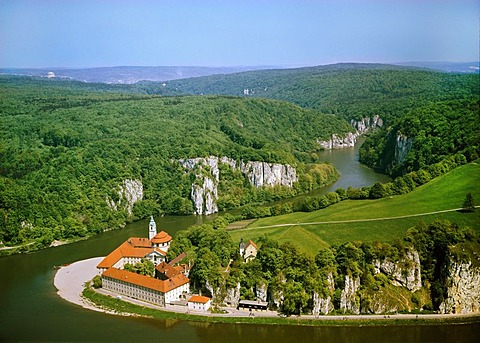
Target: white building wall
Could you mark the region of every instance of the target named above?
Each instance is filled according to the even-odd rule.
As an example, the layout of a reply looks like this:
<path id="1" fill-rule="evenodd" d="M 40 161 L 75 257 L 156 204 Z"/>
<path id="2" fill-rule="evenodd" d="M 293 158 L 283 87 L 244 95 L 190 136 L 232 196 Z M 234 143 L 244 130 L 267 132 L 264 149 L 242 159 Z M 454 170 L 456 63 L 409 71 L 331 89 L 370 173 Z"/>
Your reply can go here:
<path id="1" fill-rule="evenodd" d="M 188 302 L 188 308 L 189 310 L 204 311 L 208 311 L 211 305 L 211 301 L 210 300 L 206 303 Z"/>
<path id="2" fill-rule="evenodd" d="M 145 301 L 156 304 L 161 306 L 165 306 L 165 294 L 161 292 L 157 291 L 144 287 L 114 279 L 107 277 L 102 277 L 102 287 L 110 291 L 133 298 Z"/>

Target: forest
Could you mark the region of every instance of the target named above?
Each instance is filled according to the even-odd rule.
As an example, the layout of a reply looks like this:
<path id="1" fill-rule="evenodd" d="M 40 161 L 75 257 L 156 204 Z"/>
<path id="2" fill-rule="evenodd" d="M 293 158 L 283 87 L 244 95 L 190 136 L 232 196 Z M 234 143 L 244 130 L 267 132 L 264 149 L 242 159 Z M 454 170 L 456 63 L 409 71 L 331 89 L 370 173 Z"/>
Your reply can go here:
<path id="1" fill-rule="evenodd" d="M 299 211 L 313 211 L 346 199 L 377 198 L 405 193 L 456 166 L 475 160 L 480 152 L 479 111 L 479 75 L 447 73 L 396 66 L 360 64 L 335 65 L 294 69 L 255 71 L 171 81 L 164 83 L 141 82 L 131 85 L 112 85 L 30 77 L 0 76 L 0 242 L 6 246 L 23 244 L 23 249 L 35 249 L 47 246 L 54 241 L 82 237 L 120 227 L 129 221 L 160 214 L 191 214 L 194 208 L 189 195 L 196 176 L 186 172 L 176 161 L 187 158 L 225 156 L 237 161 L 260 161 L 293 165 L 299 174 L 299 181 L 291 188 L 252 188 L 241 173 L 219 167 L 225 177 L 220 183 L 219 210 L 243 206 L 242 218 L 255 218 Z M 329 139 L 333 133 L 341 135 L 354 131 L 348 121 L 378 115 L 384 120 L 384 128 L 371 133 L 360 153 L 361 162 L 398 178 L 389 184 L 332 192 L 320 198 L 307 198 L 301 203 L 285 203 L 281 206 L 261 207 L 257 205 L 303 193 L 333 181 L 338 175 L 333 166 L 319 162 L 319 140 Z M 124 180 L 142 180 L 143 200 L 136 203 L 131 214 L 125 209 L 111 210 L 106 202 L 119 202 L 118 189 Z M 405 148 L 401 160 L 395 150 L 398 137 L 405 137 Z"/>
<path id="2" fill-rule="evenodd" d="M 240 173 L 231 173 L 220 186 L 225 194 L 237 194 L 237 198 L 222 199 L 221 206 L 225 209 L 249 203 L 259 203 L 308 191 L 331 181 L 338 176 L 331 165 L 319 164 L 317 140 L 326 138 L 335 132 L 350 132 L 352 128 L 342 119 L 285 102 L 260 99 L 250 99 L 221 96 L 191 96 L 173 97 L 128 93 L 125 87 L 62 81 L 43 80 L 38 78 L 0 76 L 0 241 L 6 245 L 27 244 L 25 250 L 48 246 L 52 241 L 82 237 L 123 226 L 127 221 L 159 214 L 191 214 L 193 209 L 190 193 L 194 180 L 176 161 L 185 158 L 225 156 L 235 160 L 287 163 L 297 168 L 300 181 L 292 190 L 277 188 L 253 188 Z M 108 207 L 106 198 L 118 201 L 118 188 L 124 179 L 142 180 L 144 197 L 134 208 L 131 216 L 124 210 L 113 211 Z"/>
<path id="3" fill-rule="evenodd" d="M 277 99 L 289 101 L 303 107 L 315 109 L 325 113 L 330 113 L 349 120 L 379 115 L 388 124 L 394 119 L 404 115 L 411 110 L 435 102 L 442 101 L 468 99 L 479 94 L 479 74 L 446 73 L 425 69 L 377 64 L 350 64 L 346 63 L 323 66 L 288 69 L 252 71 L 226 75 L 217 75 L 166 82 L 165 87 L 149 82 L 140 83 L 136 85 L 138 92 L 165 94 L 216 94 Z M 243 91 L 248 89 L 248 95 Z"/>

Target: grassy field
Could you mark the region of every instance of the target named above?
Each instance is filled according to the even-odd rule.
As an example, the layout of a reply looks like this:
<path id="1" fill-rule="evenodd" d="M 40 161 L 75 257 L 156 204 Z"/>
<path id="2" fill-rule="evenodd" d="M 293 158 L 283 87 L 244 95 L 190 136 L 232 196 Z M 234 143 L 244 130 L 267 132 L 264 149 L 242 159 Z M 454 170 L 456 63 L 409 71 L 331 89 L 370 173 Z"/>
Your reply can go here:
<path id="1" fill-rule="evenodd" d="M 480 197 L 480 165 L 476 163 L 470 163 L 441 176 L 405 195 L 391 197 L 375 200 L 347 200 L 324 209 L 309 213 L 298 212 L 280 216 L 260 219 L 241 229 L 229 231 L 232 237 L 237 242 L 240 238 L 256 240 L 265 234 L 280 242 L 290 241 L 306 252 L 316 254 L 318 250 L 331 244 L 357 240 L 368 241 L 381 241 L 390 242 L 397 238 L 403 237 L 406 231 L 420 221 L 430 222 L 436 219 L 444 219 L 456 222 L 462 226 L 470 226 L 480 233 L 480 209 L 472 213 L 452 212 L 394 219 L 392 217 L 407 216 L 458 208 L 462 206 L 466 193 L 471 192 L 476 200 L 477 204 Z M 363 221 L 348 223 L 334 223 L 337 221 L 364 220 L 379 219 L 375 221 Z M 298 224 L 284 227 L 268 227 L 280 224 Z M 322 222 L 322 224 L 304 224 L 313 222 Z"/>

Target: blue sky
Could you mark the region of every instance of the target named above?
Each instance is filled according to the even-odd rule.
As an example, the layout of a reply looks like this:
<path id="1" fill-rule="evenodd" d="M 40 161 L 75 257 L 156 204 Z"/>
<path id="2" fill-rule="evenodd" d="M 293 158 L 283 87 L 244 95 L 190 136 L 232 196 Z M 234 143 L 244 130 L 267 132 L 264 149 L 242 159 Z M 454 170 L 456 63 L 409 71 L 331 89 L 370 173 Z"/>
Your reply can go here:
<path id="1" fill-rule="evenodd" d="M 0 67 L 86 67 L 132 65 L 153 66 L 175 65 L 188 66 L 302 66 L 344 62 L 378 62 L 437 61 L 465 62 L 479 60 L 479 26 L 480 6 L 477 0 L 238 0 L 164 0 L 0 0 Z"/>

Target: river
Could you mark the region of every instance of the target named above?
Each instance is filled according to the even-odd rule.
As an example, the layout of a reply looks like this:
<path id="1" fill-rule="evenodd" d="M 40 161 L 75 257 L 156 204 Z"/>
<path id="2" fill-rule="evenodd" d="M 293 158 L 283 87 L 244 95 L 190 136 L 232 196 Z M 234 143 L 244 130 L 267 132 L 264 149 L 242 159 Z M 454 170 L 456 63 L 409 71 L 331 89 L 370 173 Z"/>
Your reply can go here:
<path id="1" fill-rule="evenodd" d="M 0 341 L 154 341 L 175 342 L 268 342 L 272 341 L 285 342 L 382 342 L 450 342 L 454 341 L 477 342 L 480 324 L 460 325 L 348 327 L 311 327 L 275 325 L 217 324 L 116 316 L 88 310 L 67 302 L 59 297 L 53 284 L 54 273 L 53 266 L 71 263 L 78 260 L 106 255 L 130 236 L 147 236 L 148 219 L 127 225 L 123 230 L 106 232 L 88 240 L 31 253 L 0 258 Z M 387 181 L 388 177 L 377 174 L 357 162 L 358 147 L 356 148 L 326 152 L 321 156 L 333 162 L 342 175 L 339 181 L 329 187 L 328 190 L 351 185 L 357 187 L 366 186 L 378 181 Z M 198 216 L 173 217 L 174 216 L 156 218 L 158 229 L 167 231 L 173 236 L 176 232 L 193 224 L 200 223 L 207 218 Z"/>

